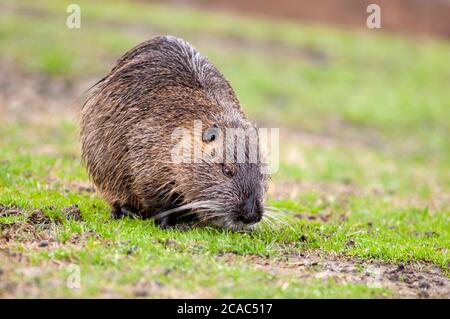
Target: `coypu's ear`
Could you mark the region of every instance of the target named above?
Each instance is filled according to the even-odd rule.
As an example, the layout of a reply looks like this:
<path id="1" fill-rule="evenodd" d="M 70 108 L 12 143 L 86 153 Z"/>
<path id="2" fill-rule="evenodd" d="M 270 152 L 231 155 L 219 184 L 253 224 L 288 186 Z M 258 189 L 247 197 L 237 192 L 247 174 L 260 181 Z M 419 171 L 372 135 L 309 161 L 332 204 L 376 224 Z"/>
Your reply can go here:
<path id="1" fill-rule="evenodd" d="M 205 142 L 211 142 L 215 140 L 219 137 L 220 133 L 220 129 L 217 124 L 213 124 L 213 125 L 205 130 L 203 134 L 202 140 Z"/>

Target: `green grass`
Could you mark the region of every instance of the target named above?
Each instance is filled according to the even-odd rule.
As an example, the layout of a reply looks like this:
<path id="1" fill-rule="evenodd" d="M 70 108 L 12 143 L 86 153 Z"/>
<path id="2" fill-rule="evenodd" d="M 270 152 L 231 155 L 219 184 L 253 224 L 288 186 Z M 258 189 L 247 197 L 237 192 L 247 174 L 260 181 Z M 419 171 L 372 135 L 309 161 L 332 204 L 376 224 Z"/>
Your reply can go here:
<path id="1" fill-rule="evenodd" d="M 4 1 L 14 7 L 0 12 L 0 54 L 25 71 L 68 81 L 105 74 L 115 59 L 132 46 L 154 34 L 171 33 L 201 43 L 199 47 L 229 78 L 250 117 L 270 127 L 287 127 L 282 136 L 280 172 L 273 176 L 275 186 L 302 181 L 312 187 L 291 197 L 269 198 L 270 205 L 289 212 L 283 215 L 290 226 L 280 224 L 276 231 L 262 227 L 251 233 L 239 233 L 208 228 L 161 230 L 150 220 L 110 220 L 107 204 L 95 194 L 79 190 L 70 183 L 89 180 L 79 160 L 76 119 L 70 114 L 49 114 L 46 121 L 30 122 L 25 119 L 5 120 L 0 127 L 0 204 L 26 209 L 42 208 L 45 213 L 64 222 L 55 225 L 50 235 L 56 243 L 47 248 L 37 248 L 29 238 L 8 243 L 7 249 L 23 253 L 30 265 L 41 267 L 40 275 L 27 277 L 13 272 L 9 279 L 14 282 L 25 282 L 38 286 L 39 296 L 133 296 L 135 288 L 142 282 L 151 287 L 149 296 L 267 297 L 384 297 L 396 292 L 353 283 L 339 284 L 331 280 L 303 279 L 289 273 L 275 273 L 255 267 L 252 256 L 278 261 L 306 250 L 393 262 L 423 262 L 439 266 L 449 273 L 450 208 L 444 196 L 450 191 L 449 92 L 450 69 L 447 60 L 450 49 L 448 43 L 426 39 L 421 43 L 397 37 L 265 21 L 133 2 L 114 1 L 114 6 L 79 0 L 82 10 L 82 29 L 74 30 L 65 29 L 65 4 L 58 1 L 22 2 Z M 210 46 L 205 39 L 225 40 L 236 38 L 268 47 L 272 44 L 291 54 L 282 59 L 264 50 Z M 82 288 L 76 291 L 65 286 L 68 264 L 80 265 L 82 273 Z M 79 205 L 84 221 L 64 220 L 61 210 L 73 204 Z M 357 191 L 345 195 L 324 186 L 350 186 Z M 298 53 L 309 49 L 325 57 L 320 62 Z M 329 213 L 328 220 L 296 218 L 297 214 L 318 216 Z M 25 222 L 22 217 L 0 217 L 0 223 Z M 73 242 L 75 234 L 84 239 Z"/>

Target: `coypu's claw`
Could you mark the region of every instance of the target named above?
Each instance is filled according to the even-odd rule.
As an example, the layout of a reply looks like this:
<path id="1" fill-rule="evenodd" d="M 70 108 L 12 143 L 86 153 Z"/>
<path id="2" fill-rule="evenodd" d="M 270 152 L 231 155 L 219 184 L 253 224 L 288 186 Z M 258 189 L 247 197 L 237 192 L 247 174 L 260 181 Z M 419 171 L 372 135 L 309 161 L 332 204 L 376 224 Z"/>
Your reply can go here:
<path id="1" fill-rule="evenodd" d="M 111 216 L 113 219 L 117 219 L 125 217 L 138 217 L 137 213 L 135 211 L 132 207 L 126 205 L 124 206 L 115 205 L 112 210 L 111 212 Z"/>
<path id="2" fill-rule="evenodd" d="M 175 216 L 167 216 L 157 219 L 155 219 L 155 223 L 162 228 L 165 229 L 173 227 L 177 222 L 176 218 L 173 217 Z"/>

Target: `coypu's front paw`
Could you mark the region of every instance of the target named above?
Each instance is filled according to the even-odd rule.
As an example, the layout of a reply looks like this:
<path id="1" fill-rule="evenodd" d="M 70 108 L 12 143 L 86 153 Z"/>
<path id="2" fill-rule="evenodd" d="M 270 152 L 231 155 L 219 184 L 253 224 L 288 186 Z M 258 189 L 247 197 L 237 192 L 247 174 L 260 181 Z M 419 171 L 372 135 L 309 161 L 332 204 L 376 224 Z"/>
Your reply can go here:
<path id="1" fill-rule="evenodd" d="M 126 205 L 124 206 L 115 205 L 112 210 L 111 213 L 111 218 L 116 219 L 122 218 L 125 217 L 134 217 L 134 218 L 138 217 L 138 215 L 135 210 L 131 207 Z"/>
<path id="2" fill-rule="evenodd" d="M 177 219 L 172 216 L 166 216 L 161 218 L 155 219 L 155 223 L 162 228 L 165 229 L 174 227 L 177 223 Z"/>

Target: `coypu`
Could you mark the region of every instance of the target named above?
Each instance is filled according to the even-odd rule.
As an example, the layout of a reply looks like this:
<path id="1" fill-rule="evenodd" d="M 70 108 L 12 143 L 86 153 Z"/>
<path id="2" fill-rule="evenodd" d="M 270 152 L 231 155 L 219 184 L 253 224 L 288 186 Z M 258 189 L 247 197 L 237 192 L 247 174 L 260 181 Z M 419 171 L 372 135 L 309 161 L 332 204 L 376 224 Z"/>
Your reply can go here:
<path id="1" fill-rule="evenodd" d="M 225 160 L 214 161 L 202 159 L 193 163 L 175 162 L 171 156 L 174 147 L 173 134 L 175 128 L 191 128 L 195 120 L 202 121 L 200 146 L 203 151 L 216 142 L 217 150 L 222 146 L 229 151 L 231 146 L 218 137 L 224 128 L 236 128 L 249 129 L 256 128 L 246 118 L 230 85 L 219 71 L 212 64 L 187 42 L 172 36 L 160 36 L 144 42 L 124 54 L 108 74 L 91 88 L 81 111 L 81 137 L 82 158 L 94 183 L 101 194 L 112 207 L 112 217 L 117 218 L 126 215 L 137 215 L 142 218 L 153 217 L 160 226 L 169 226 L 181 221 L 194 219 L 221 227 L 235 229 L 246 228 L 260 221 L 264 211 L 264 196 L 267 186 L 267 175 L 262 172 L 260 151 L 257 161 L 236 162 Z M 245 155 L 248 160 L 250 143 L 246 143 Z M 231 155 L 236 159 L 236 153 L 232 145 Z"/>

